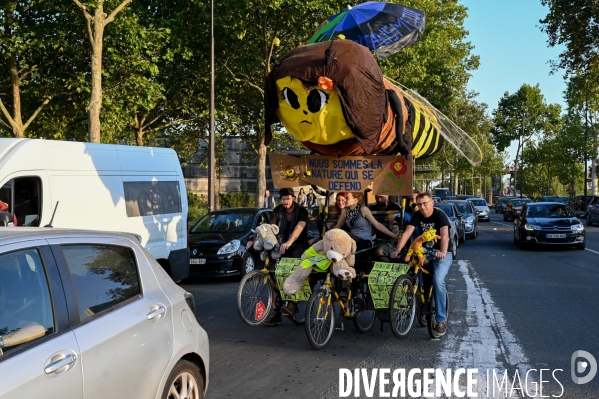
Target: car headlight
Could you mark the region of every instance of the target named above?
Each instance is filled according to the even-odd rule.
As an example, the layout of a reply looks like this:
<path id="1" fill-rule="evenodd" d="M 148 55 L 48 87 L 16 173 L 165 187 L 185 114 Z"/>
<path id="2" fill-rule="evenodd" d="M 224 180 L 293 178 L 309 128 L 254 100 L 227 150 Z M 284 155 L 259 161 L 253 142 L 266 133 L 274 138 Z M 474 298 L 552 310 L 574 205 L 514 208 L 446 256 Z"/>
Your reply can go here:
<path id="1" fill-rule="evenodd" d="M 464 219 L 466 223 L 472 223 L 474 221 L 474 217 L 473 216 L 469 216 Z"/>
<path id="2" fill-rule="evenodd" d="M 525 224 L 525 229 L 529 231 L 537 230 L 541 230 L 540 226 L 536 225 L 529 224 Z"/>
<path id="3" fill-rule="evenodd" d="M 240 246 L 240 241 L 238 240 L 232 240 L 232 241 L 228 243 L 222 247 L 218 250 L 217 254 L 222 254 L 233 253 L 239 250 Z"/>
<path id="4" fill-rule="evenodd" d="M 573 232 L 577 232 L 582 231 L 584 230 L 584 226 L 581 224 L 574 224 L 576 225 L 571 225 L 571 229 Z"/>

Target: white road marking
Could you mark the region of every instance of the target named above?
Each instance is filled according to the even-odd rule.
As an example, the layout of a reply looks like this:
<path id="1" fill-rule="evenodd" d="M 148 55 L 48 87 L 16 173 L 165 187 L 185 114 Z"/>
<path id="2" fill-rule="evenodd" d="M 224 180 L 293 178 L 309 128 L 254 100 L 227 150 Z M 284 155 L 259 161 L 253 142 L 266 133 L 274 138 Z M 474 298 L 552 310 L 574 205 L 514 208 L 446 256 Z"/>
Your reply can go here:
<path id="1" fill-rule="evenodd" d="M 587 248 L 585 248 L 586 250 L 594 253 L 599 254 L 599 252 L 597 251 L 592 250 Z"/>
<path id="2" fill-rule="evenodd" d="M 511 227 L 513 226 L 513 224 L 509 224 L 498 222 L 491 222 L 502 226 Z"/>
<path id="3" fill-rule="evenodd" d="M 505 397 L 506 391 L 493 390 L 491 381 L 487 392 L 487 370 L 496 369 L 500 379 L 506 369 L 510 376 L 509 386 L 511 386 L 512 379 L 517 369 L 520 376 L 524 376 L 531 367 L 518 341 L 508 329 L 503 314 L 495 305 L 486 287 L 478 279 L 474 271 L 469 270 L 469 262 L 460 260 L 458 265 L 466 284 L 467 290 L 466 330 L 465 335 L 449 333 L 446 337 L 435 367 L 443 369 L 478 368 L 477 389 L 478 397 L 493 398 Z M 529 378 L 527 382 L 528 393 L 536 392 L 534 382 Z M 522 388 L 526 381 L 522 377 Z M 513 391 L 515 396 L 519 391 Z M 449 321 L 451 331 L 451 317 Z"/>

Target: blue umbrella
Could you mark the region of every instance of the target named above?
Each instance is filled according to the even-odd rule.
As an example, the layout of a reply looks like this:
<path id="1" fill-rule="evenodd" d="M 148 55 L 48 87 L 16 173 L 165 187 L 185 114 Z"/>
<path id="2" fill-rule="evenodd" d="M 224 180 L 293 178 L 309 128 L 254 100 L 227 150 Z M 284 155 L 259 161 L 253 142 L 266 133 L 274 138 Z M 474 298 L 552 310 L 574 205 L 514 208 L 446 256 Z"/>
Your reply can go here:
<path id="1" fill-rule="evenodd" d="M 379 59 L 383 59 L 416 42 L 421 38 L 425 27 L 425 16 L 424 12 L 398 4 L 383 2 L 365 2 L 352 7 L 350 6 L 345 10 L 327 19 L 320 28 L 308 42 L 309 44 L 331 40 L 337 38 L 343 38 L 354 41 L 367 47 L 376 54 Z"/>

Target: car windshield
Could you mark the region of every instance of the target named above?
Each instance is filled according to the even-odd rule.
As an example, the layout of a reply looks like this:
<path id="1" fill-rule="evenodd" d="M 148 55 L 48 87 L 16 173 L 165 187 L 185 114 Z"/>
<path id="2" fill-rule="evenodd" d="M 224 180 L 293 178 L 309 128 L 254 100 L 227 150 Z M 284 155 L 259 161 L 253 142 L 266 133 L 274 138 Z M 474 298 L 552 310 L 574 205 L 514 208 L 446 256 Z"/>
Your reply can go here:
<path id="1" fill-rule="evenodd" d="M 527 217 L 548 218 L 566 218 L 575 217 L 574 213 L 570 209 L 570 208 L 562 204 L 549 204 L 545 205 L 534 205 L 529 207 L 527 211 Z"/>
<path id="2" fill-rule="evenodd" d="M 506 197 L 502 198 L 502 202 L 505 204 L 507 204 L 507 202 L 508 202 L 513 198 L 509 197 L 505 198 Z"/>
<path id="3" fill-rule="evenodd" d="M 192 228 L 191 233 L 222 232 L 241 232 L 248 231 L 251 227 L 255 214 L 251 213 L 223 212 L 221 211 L 207 214 Z"/>
<path id="4" fill-rule="evenodd" d="M 437 207 L 442 210 L 450 217 L 454 217 L 453 207 L 449 204 L 436 204 L 436 208 Z"/>
<path id="5" fill-rule="evenodd" d="M 471 199 L 470 201 L 476 206 L 486 206 L 487 204 L 485 200 L 481 199 Z"/>
<path id="6" fill-rule="evenodd" d="M 471 209 L 468 205 L 467 203 L 455 203 L 456 207 L 457 207 L 459 212 L 462 213 L 472 213 Z"/>

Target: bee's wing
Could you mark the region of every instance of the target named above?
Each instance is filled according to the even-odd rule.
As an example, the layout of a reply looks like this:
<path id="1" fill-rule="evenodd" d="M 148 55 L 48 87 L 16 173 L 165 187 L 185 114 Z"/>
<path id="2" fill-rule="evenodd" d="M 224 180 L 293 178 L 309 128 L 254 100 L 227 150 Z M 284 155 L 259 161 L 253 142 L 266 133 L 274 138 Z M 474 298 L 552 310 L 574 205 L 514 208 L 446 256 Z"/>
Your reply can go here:
<path id="1" fill-rule="evenodd" d="M 418 106 L 429 120 L 430 123 L 439 130 L 444 138 L 455 147 L 455 149 L 467 159 L 471 165 L 478 166 L 482 161 L 482 153 L 476 142 L 466 133 L 447 117 L 428 102 L 426 99 L 416 92 L 386 77 L 385 78 L 390 82 L 406 96 L 410 102 Z"/>

